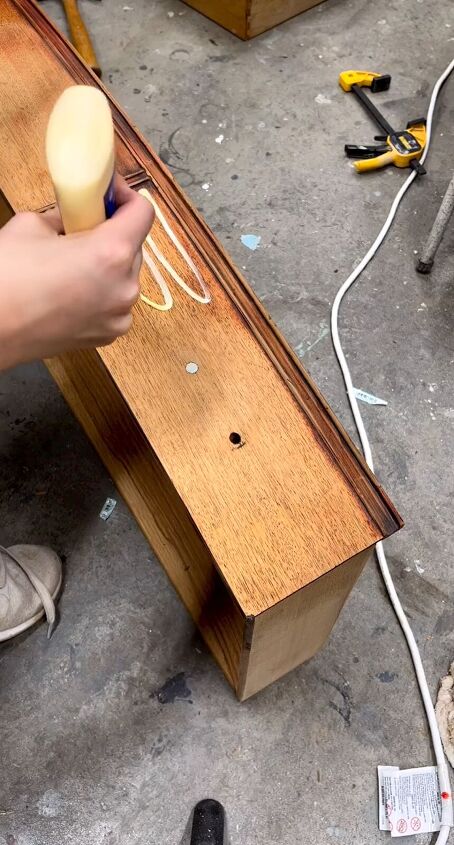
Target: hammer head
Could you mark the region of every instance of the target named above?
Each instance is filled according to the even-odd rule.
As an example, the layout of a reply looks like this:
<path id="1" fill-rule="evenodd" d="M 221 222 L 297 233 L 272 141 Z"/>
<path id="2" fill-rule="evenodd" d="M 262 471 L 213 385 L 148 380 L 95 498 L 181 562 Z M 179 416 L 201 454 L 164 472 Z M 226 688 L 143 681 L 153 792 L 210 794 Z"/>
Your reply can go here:
<path id="1" fill-rule="evenodd" d="M 369 87 L 373 93 L 390 89 L 391 75 L 382 75 L 371 72 L 355 70 L 349 70 L 341 73 L 339 77 L 339 84 L 345 92 L 351 91 L 352 86 L 355 84 L 361 87 Z"/>

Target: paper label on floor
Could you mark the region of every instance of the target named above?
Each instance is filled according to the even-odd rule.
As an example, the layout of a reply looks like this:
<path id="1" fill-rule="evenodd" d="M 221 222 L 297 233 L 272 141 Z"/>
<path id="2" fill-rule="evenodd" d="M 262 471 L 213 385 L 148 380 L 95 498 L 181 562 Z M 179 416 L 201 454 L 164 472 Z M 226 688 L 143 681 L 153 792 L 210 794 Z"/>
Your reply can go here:
<path id="1" fill-rule="evenodd" d="M 385 406 L 389 403 L 387 401 L 365 391 L 354 387 L 353 391 L 356 398 L 368 404 L 373 405 L 380 405 Z"/>
<path id="2" fill-rule="evenodd" d="M 441 798 L 438 777 L 437 768 L 432 766 L 402 770 L 397 767 L 379 766 L 378 771 L 379 799 L 379 829 L 390 831 L 392 837 L 406 836 L 414 834 L 439 831 L 441 824 Z"/>
<path id="3" fill-rule="evenodd" d="M 105 502 L 101 511 L 99 515 L 102 520 L 107 521 L 112 514 L 116 506 L 117 502 L 115 499 L 108 497 Z"/>

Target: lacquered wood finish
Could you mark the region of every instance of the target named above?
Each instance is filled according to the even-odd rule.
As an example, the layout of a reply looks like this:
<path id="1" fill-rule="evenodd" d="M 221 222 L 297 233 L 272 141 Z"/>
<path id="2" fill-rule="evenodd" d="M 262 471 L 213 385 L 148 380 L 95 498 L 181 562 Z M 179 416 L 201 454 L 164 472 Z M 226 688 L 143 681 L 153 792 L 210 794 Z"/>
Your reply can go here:
<path id="1" fill-rule="evenodd" d="M 184 0 L 187 4 L 244 40 L 252 38 L 322 2 L 322 0 L 234 0 L 230 3 L 223 0 Z"/>
<path id="2" fill-rule="evenodd" d="M 325 640 L 373 544 L 399 528 L 402 521 L 318 391 L 243 278 L 162 163 L 111 98 L 117 135 L 119 168 L 134 187 L 149 189 L 166 224 L 156 221 L 152 233 L 155 245 L 190 287 L 198 288 L 194 268 L 212 295 L 208 305 L 192 300 L 176 283 L 163 264 L 159 268 L 175 302 L 171 310 L 163 313 L 138 302 L 131 332 L 111 346 L 89 353 L 75 352 L 47 365 L 106 465 L 237 694 L 245 698 L 311 655 Z M 13 210 L 40 209 L 54 201 L 43 158 L 44 129 L 54 101 L 65 86 L 77 82 L 100 83 L 31 0 L 0 0 L 0 189 Z M 158 301 L 159 289 L 147 265 L 141 275 L 142 292 Z M 169 235 L 169 228 L 190 257 L 192 270 Z M 190 375 L 186 364 L 197 363 L 197 373 Z M 230 442 L 233 432 L 240 434 L 240 445 Z"/>

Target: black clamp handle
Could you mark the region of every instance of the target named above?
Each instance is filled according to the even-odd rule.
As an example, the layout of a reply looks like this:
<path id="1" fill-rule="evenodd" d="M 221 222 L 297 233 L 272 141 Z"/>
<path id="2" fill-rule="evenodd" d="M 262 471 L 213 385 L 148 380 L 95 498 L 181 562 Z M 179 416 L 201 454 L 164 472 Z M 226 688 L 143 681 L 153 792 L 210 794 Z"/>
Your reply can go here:
<path id="1" fill-rule="evenodd" d="M 371 159 L 388 152 L 390 148 L 388 144 L 374 145 L 360 145 L 346 144 L 344 149 L 347 157 L 349 158 L 362 159 Z"/>

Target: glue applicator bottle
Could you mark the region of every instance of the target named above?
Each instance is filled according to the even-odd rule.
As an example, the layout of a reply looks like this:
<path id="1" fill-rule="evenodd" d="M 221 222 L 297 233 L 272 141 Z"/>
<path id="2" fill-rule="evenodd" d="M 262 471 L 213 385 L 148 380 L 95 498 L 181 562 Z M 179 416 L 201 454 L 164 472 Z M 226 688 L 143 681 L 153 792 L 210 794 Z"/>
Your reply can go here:
<path id="1" fill-rule="evenodd" d="M 46 154 L 48 166 L 66 234 L 78 232 L 91 229 L 113 215 L 116 208 L 114 189 L 115 156 L 114 147 L 114 131 L 111 110 L 106 96 L 98 89 L 91 86 L 78 85 L 67 88 L 61 95 L 55 104 L 49 119 L 46 136 Z"/>

